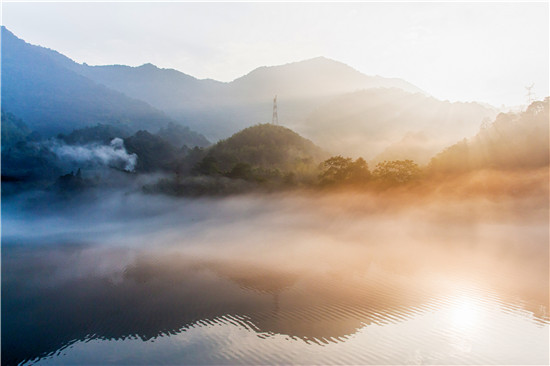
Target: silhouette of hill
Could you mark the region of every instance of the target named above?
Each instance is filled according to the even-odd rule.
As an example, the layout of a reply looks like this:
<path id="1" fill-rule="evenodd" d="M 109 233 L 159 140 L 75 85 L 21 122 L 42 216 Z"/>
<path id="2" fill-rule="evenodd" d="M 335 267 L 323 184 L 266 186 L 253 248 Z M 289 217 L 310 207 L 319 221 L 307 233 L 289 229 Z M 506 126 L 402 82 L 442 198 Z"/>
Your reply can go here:
<path id="1" fill-rule="evenodd" d="M 302 137 L 290 129 L 281 126 L 269 124 L 260 124 L 245 129 L 224 140 L 220 141 L 208 150 L 208 155 L 216 159 L 221 170 L 228 171 L 237 163 L 244 163 L 254 167 L 285 170 L 290 169 L 299 164 L 316 164 L 326 157 L 326 153 L 312 142 Z"/>
<path id="2" fill-rule="evenodd" d="M 432 159 L 430 166 L 433 170 L 440 172 L 460 172 L 483 168 L 510 169 L 533 168 L 549 165 L 549 97 L 541 101 L 533 102 L 523 113 L 500 113 L 492 124 L 481 129 L 477 135 L 472 138 L 463 140 L 447 148 Z"/>
<path id="3" fill-rule="evenodd" d="M 314 140 L 332 153 L 341 153 L 352 156 L 362 156 L 374 163 L 384 160 L 412 159 L 420 163 L 427 163 L 431 157 L 446 146 L 455 142 L 461 138 L 474 135 L 484 119 L 493 118 L 495 111 L 476 103 L 466 103 L 442 101 L 419 93 L 412 94 L 397 88 L 375 88 L 342 95 L 321 106 L 306 119 L 294 126 L 294 130 L 303 135 Z"/>

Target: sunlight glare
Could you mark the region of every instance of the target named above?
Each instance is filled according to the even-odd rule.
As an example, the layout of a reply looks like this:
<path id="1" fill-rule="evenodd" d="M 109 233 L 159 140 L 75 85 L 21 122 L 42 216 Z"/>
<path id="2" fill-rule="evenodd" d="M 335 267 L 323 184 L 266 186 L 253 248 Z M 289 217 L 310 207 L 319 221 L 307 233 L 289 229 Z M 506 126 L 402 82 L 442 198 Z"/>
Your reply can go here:
<path id="1" fill-rule="evenodd" d="M 479 319 L 479 311 L 474 301 L 471 299 L 466 298 L 458 301 L 451 311 L 451 323 L 453 328 L 461 330 L 470 329 L 475 326 L 475 325 Z"/>

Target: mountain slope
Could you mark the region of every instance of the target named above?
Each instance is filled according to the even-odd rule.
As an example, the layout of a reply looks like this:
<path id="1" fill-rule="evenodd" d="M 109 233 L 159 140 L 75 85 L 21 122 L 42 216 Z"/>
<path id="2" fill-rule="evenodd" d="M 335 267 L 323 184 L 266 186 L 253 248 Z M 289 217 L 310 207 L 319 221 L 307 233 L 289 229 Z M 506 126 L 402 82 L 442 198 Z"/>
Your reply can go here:
<path id="1" fill-rule="evenodd" d="M 314 140 L 333 153 L 341 153 L 352 156 L 362 156 L 373 163 L 388 158 L 392 160 L 411 159 L 421 163 L 427 163 L 432 156 L 443 148 L 462 138 L 474 135 L 478 130 L 483 119 L 492 118 L 496 112 L 477 103 L 452 103 L 435 99 L 418 93 L 412 94 L 396 88 L 376 88 L 343 95 L 334 99 L 320 107 L 305 120 L 293 127 L 299 133 Z"/>
<path id="2" fill-rule="evenodd" d="M 2 46 L 2 108 L 21 117 L 31 129 L 50 135 L 100 123 L 109 124 L 126 124 L 133 129 L 164 125 L 172 121 L 164 113 L 139 100 L 130 98 L 119 92 L 110 89 L 64 67 L 63 63 L 68 64 L 70 60 L 56 52 L 37 46 L 31 45 L 16 37 L 3 26 L 1 30 Z"/>
<path id="3" fill-rule="evenodd" d="M 235 93 L 250 100 L 262 100 L 277 94 L 289 98 L 306 98 L 335 95 L 363 89 L 382 87 L 392 87 L 399 88 L 412 93 L 422 93 L 422 90 L 403 80 L 386 78 L 378 76 L 367 76 L 343 63 L 323 57 L 319 57 L 311 59 L 277 66 L 257 68 L 248 74 L 233 81 L 230 86 Z"/>
<path id="4" fill-rule="evenodd" d="M 26 44 L 3 29 L 2 35 L 10 35 L 2 47 L 8 50 L 20 47 L 32 55 L 21 60 L 10 60 L 10 52 L 4 52 L 2 57 L 7 67 L 2 76 L 3 106 L 15 106 L 7 109 L 22 117 L 32 129 L 76 125 L 72 128 L 98 124 L 129 123 L 139 129 L 151 130 L 151 126 L 166 125 L 171 119 L 137 98 L 165 111 L 169 116 L 214 140 L 225 138 L 248 126 L 271 121 L 273 96 L 278 95 L 280 123 L 315 141 L 335 153 L 364 157 L 369 160 L 394 159 L 413 159 L 422 164 L 443 148 L 465 137 L 474 136 L 484 118 L 494 119 L 494 110 L 476 103 L 449 103 L 426 96 L 417 88 L 402 80 L 365 75 L 342 63 L 321 57 L 279 66 L 261 67 L 229 83 L 197 79 L 175 70 L 161 69 L 149 64 L 138 67 L 120 66 L 91 66 L 76 63 L 55 51 Z M 133 100 L 115 92 L 111 88 L 137 99 Z"/>
<path id="5" fill-rule="evenodd" d="M 402 80 L 365 75 L 342 63 L 322 57 L 283 65 L 257 68 L 248 74 L 228 83 L 224 83 L 211 80 L 199 80 L 178 71 L 170 69 L 162 69 L 150 64 L 134 67 L 118 65 L 106 66 L 91 66 L 76 64 L 71 65 L 72 70 L 93 80 L 132 97 L 142 100 L 164 111 L 173 118 L 184 121 L 192 128 L 205 134 L 212 139 L 223 138 L 247 126 L 270 121 L 271 117 L 272 100 L 275 94 L 284 106 L 280 112 L 280 120 L 290 124 L 304 118 L 317 107 L 334 96 L 347 92 L 376 87 L 392 87 L 401 88 L 410 92 L 422 92 L 418 88 Z"/>
<path id="6" fill-rule="evenodd" d="M 542 101 L 533 102 L 524 113 L 500 113 L 493 123 L 486 128 L 482 128 L 478 134 L 470 139 L 464 140 L 444 150 L 432 159 L 430 166 L 433 170 L 440 172 L 460 172 L 483 168 L 512 169 L 532 168 L 548 166 L 550 153 L 549 148 L 549 97 Z"/>

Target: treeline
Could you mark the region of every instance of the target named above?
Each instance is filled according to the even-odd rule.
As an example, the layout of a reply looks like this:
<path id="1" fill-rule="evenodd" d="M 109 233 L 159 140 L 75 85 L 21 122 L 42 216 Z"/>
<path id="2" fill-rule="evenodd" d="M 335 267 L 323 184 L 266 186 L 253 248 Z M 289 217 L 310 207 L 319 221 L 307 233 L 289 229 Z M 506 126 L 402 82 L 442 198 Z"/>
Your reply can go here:
<path id="1" fill-rule="evenodd" d="M 318 164 L 314 164 L 311 160 L 307 161 L 296 161 L 297 170 L 281 170 L 277 168 L 263 168 L 244 162 L 237 162 L 227 170 L 222 170 L 217 159 L 206 152 L 204 157 L 194 165 L 189 174 L 177 174 L 173 177 L 162 179 L 155 184 L 145 187 L 145 191 L 153 193 L 157 192 L 175 195 L 221 195 L 254 191 L 276 191 L 294 189 L 317 189 L 321 190 L 336 189 L 384 189 L 409 184 L 420 181 L 423 176 L 423 171 L 413 160 L 405 160 L 385 161 L 377 164 L 372 172 L 363 158 L 352 159 L 348 157 L 336 156 L 331 157 Z"/>
<path id="2" fill-rule="evenodd" d="M 411 160 L 387 160 L 370 167 L 365 159 L 330 155 L 315 144 L 287 128 L 270 124 L 260 124 L 245 129 L 211 146 L 204 146 L 209 143 L 185 127 L 169 124 L 154 134 L 144 130 L 131 134 L 119 125 L 98 125 L 77 130 L 67 135 L 59 134 L 55 140 L 43 138 L 28 128 L 23 121 L 8 113 L 2 113 L 2 183 L 10 183 L 3 186 L 2 194 L 23 189 L 38 189 L 52 186 L 61 191 L 113 184 L 121 186 L 136 177 L 159 173 L 161 178 L 142 187 L 148 192 L 188 196 L 221 195 L 254 191 L 274 191 L 292 189 L 384 189 L 439 182 L 453 176 L 475 171 L 488 170 L 515 171 L 547 167 L 549 163 L 549 98 L 533 103 L 523 112 L 500 114 L 493 123 L 482 127 L 476 136 L 453 145 L 434 157 L 429 164 L 421 167 Z"/>
<path id="3" fill-rule="evenodd" d="M 199 194 L 222 194 L 249 191 L 254 189 L 277 190 L 294 188 L 317 189 L 384 189 L 409 186 L 414 184 L 428 186 L 442 184 L 451 177 L 479 171 L 516 171 L 546 167 L 549 163 L 549 98 L 532 103 L 525 111 L 518 113 L 502 113 L 493 122 L 482 127 L 477 135 L 470 139 L 461 141 L 438 154 L 426 165 L 421 167 L 411 160 L 389 160 L 379 163 L 371 169 L 363 158 L 354 159 L 338 155 L 329 157 L 309 141 L 282 126 L 260 125 L 246 129 L 226 140 L 222 141 L 210 148 L 195 151 L 193 157 L 184 158 L 186 168 L 179 171 L 175 179 L 166 179 L 148 189 L 178 195 Z"/>

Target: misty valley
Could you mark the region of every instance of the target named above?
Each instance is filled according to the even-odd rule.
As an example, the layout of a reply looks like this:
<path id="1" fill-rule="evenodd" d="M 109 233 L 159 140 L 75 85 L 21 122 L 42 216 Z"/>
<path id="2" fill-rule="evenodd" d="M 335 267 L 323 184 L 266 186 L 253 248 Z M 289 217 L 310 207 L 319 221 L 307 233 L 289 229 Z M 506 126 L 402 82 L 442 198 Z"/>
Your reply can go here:
<path id="1" fill-rule="evenodd" d="M 309 364 L 549 364 L 549 97 L 530 100 L 520 108 L 505 110 L 481 103 L 441 101 L 403 79 L 365 75 L 345 64 L 323 57 L 277 66 L 259 68 L 229 83 L 197 78 L 150 64 L 139 66 L 91 66 L 73 61 L 59 52 L 24 42 L 2 25 L 1 192 L 2 196 L 1 357 L 4 365 Z"/>

